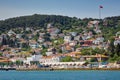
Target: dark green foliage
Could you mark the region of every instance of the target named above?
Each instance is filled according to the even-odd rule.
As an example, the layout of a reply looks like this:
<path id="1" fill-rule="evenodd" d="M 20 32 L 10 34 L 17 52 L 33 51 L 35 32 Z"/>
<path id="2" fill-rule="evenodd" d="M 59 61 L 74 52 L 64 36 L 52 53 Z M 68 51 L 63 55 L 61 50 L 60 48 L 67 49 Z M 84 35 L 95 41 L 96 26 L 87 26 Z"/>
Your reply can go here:
<path id="1" fill-rule="evenodd" d="M 109 60 L 112 61 L 120 61 L 120 44 L 119 44 L 116 46 L 115 47 L 112 40 L 108 49 L 108 54 L 109 52 L 108 56 L 109 54 L 110 58 Z"/>
<path id="2" fill-rule="evenodd" d="M 48 33 L 47 32 L 44 36 L 45 41 L 50 41 L 50 34 Z"/>
<path id="3" fill-rule="evenodd" d="M 105 38 L 105 41 L 106 41 L 112 38 L 111 37 L 115 36 L 116 32 L 120 31 L 120 16 L 108 17 L 104 19 L 103 21 L 100 22 L 100 29 L 101 29 L 102 33 Z M 106 21 L 107 25 L 103 25 Z M 105 21 L 104 21 L 105 20 Z"/>
<path id="4" fill-rule="evenodd" d="M 83 55 L 93 55 L 100 54 L 104 54 L 105 52 L 105 50 L 104 49 L 94 48 L 96 49 L 88 48 L 84 48 L 86 49 L 82 49 L 81 51 Z"/>
<path id="5" fill-rule="evenodd" d="M 23 65 L 23 61 L 18 60 L 14 63 L 16 63 L 16 65 Z"/>
<path id="6" fill-rule="evenodd" d="M 119 23 L 120 17 L 120 16 L 115 16 L 113 17 L 107 17 L 106 19 L 109 27 L 111 27 L 115 26 Z"/>
<path id="7" fill-rule="evenodd" d="M 39 61 L 31 61 L 31 63 L 30 61 L 31 65 L 38 65 L 39 63 Z"/>
<path id="8" fill-rule="evenodd" d="M 11 39 L 9 41 L 9 46 L 11 47 L 15 47 L 15 41 Z"/>
<path id="9" fill-rule="evenodd" d="M 1 57 L 3 53 L 1 51 L 0 53 L 0 57 Z"/>
<path id="10" fill-rule="evenodd" d="M 40 28 L 45 27 L 45 23 L 50 23 L 59 24 L 63 26 L 66 26 L 66 28 L 71 26 L 70 23 L 71 25 L 72 18 L 66 16 L 62 16 L 50 15 L 41 15 L 35 14 L 31 16 L 26 16 L 13 18 L 7 19 L 3 21 L 0 21 L 0 31 L 3 31 L 8 30 L 12 28 L 23 27 L 21 28 L 28 27 L 42 27 Z"/>
<path id="11" fill-rule="evenodd" d="M 69 62 L 73 61 L 72 58 L 73 57 L 67 56 L 63 58 L 62 58 L 61 62 Z"/>
<path id="12" fill-rule="evenodd" d="M 22 50 L 25 51 L 29 51 L 30 49 L 30 47 L 28 43 L 22 43 Z"/>
<path id="13" fill-rule="evenodd" d="M 90 62 L 97 62 L 98 61 L 97 58 L 92 58 L 91 57 Z"/>
<path id="14" fill-rule="evenodd" d="M 116 55 L 120 56 L 120 45 L 119 43 L 116 47 L 115 51 L 116 53 Z"/>
<path id="15" fill-rule="evenodd" d="M 46 25 L 49 23 L 53 23 L 53 26 L 55 26 L 62 30 L 67 30 L 72 28 L 72 26 L 85 26 L 83 27 L 87 26 L 87 23 L 91 20 L 95 20 L 91 18 L 86 18 L 82 20 L 75 17 L 72 18 L 72 17 L 57 15 L 43 15 L 35 14 L 31 16 L 23 16 L 19 17 L 11 18 L 1 21 L 0 22 L 0 31 L 3 32 L 7 30 L 9 30 L 13 28 L 17 28 L 20 27 L 25 29 L 25 27 L 30 27 L 34 28 L 37 27 L 46 29 Z"/>
<path id="16" fill-rule="evenodd" d="M 1 31 L 8 30 L 12 28 L 23 27 L 23 28 L 26 27 L 43 27 L 47 26 L 44 24 L 49 23 L 54 23 L 54 26 L 60 26 L 62 30 L 62 26 L 63 27 L 66 29 L 70 28 L 72 25 L 75 26 L 86 26 L 87 24 L 90 20 L 95 20 L 91 18 L 86 18 L 82 20 L 75 17 L 71 18 L 71 17 L 56 15 L 43 15 L 35 14 L 31 16 L 25 16 L 13 18 L 7 19 L 3 21 L 0 21 L 0 29 Z M 109 24 L 111 25 L 113 21 L 112 20 L 110 24 L 110 20 L 113 18 L 106 18 L 108 22 L 108 24 Z M 116 18 L 113 20 L 117 21 L 114 23 L 118 22 L 118 19 L 120 18 Z"/>

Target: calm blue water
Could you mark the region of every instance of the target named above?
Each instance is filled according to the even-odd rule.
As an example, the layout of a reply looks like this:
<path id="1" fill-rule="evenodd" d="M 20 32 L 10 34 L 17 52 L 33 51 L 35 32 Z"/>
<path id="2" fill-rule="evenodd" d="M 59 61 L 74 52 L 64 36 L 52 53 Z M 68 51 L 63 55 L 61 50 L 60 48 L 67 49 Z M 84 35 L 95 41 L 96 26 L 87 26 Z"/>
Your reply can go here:
<path id="1" fill-rule="evenodd" d="M 0 71 L 0 80 L 120 80 L 120 71 Z"/>

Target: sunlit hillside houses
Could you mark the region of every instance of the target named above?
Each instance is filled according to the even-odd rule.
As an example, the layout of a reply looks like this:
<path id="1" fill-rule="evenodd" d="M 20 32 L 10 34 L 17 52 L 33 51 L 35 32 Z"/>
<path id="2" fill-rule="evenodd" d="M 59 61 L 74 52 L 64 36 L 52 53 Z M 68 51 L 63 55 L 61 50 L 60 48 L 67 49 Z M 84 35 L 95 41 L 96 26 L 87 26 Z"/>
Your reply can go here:
<path id="1" fill-rule="evenodd" d="M 38 62 L 36 61 L 40 62 L 39 61 L 42 57 L 42 55 L 33 55 L 29 57 L 28 57 L 23 61 L 25 64 L 29 64 L 30 66 L 31 62 Z"/>
<path id="2" fill-rule="evenodd" d="M 17 34 L 13 31 L 11 30 L 10 29 L 8 33 L 6 33 L 10 36 L 15 35 Z"/>
<path id="3" fill-rule="evenodd" d="M 96 21 L 89 21 L 86 27 L 88 28 L 85 28 L 82 26 L 77 26 L 78 30 L 80 27 L 82 31 L 80 32 L 75 29 L 71 30 L 63 30 L 58 27 L 54 26 L 53 23 L 51 23 L 45 24 L 46 28 L 47 29 L 42 28 L 36 29 L 38 28 L 26 27 L 25 29 L 21 29 L 19 30 L 23 30 L 19 32 L 21 33 L 17 33 L 16 29 L 13 30 L 14 29 L 9 30 L 5 33 L 0 35 L 0 56 L 8 58 L 14 63 L 18 61 L 23 62 L 23 63 L 28 65 L 32 65 L 31 62 L 39 62 L 39 64 L 46 65 L 54 67 L 68 68 L 72 68 L 76 67 L 77 68 L 90 67 L 85 64 L 87 62 L 93 61 L 92 60 L 96 62 L 101 62 L 97 60 L 99 59 L 97 58 L 101 59 L 100 58 L 104 60 L 104 58 L 105 58 L 107 62 L 108 57 L 108 53 L 107 52 L 108 49 L 110 44 L 110 41 L 105 39 L 105 35 L 104 37 L 102 33 L 99 32 L 101 31 L 99 27 L 99 21 L 95 20 Z M 115 36 L 116 37 L 112 37 L 116 40 L 113 41 L 115 46 L 119 44 L 120 44 L 120 32 L 118 31 Z M 63 59 L 67 57 L 70 57 L 71 61 L 66 62 L 62 62 L 62 58 Z M 105 51 L 102 53 L 96 53 L 100 50 Z M 89 50 L 87 53 L 87 49 Z M 105 55 L 103 54 L 107 54 L 107 55 Z"/>
<path id="4" fill-rule="evenodd" d="M 35 40 L 31 40 L 30 42 L 29 40 L 29 46 L 34 49 L 35 48 L 39 48 L 40 46 Z"/>
<path id="5" fill-rule="evenodd" d="M 89 21 L 88 23 L 88 27 L 98 27 L 99 21 L 97 20 L 93 20 L 95 21 Z"/>
<path id="6" fill-rule="evenodd" d="M 64 36 L 64 41 L 66 42 L 70 42 L 72 38 L 71 36 Z"/>

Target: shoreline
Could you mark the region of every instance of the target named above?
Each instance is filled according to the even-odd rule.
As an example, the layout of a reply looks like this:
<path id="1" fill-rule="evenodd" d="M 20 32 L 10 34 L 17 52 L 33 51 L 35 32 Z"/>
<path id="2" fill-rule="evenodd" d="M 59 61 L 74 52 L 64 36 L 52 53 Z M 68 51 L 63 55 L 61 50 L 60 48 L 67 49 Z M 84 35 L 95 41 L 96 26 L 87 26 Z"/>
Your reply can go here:
<path id="1" fill-rule="evenodd" d="M 81 68 L 67 68 L 69 69 L 64 68 L 60 69 L 50 68 L 37 68 L 35 69 L 16 69 L 16 71 L 54 71 L 61 70 L 59 71 L 66 70 L 72 70 L 72 71 L 76 70 L 74 71 L 79 70 L 108 70 L 112 71 L 113 70 L 120 71 L 120 68 L 83 68 L 85 69 Z"/>

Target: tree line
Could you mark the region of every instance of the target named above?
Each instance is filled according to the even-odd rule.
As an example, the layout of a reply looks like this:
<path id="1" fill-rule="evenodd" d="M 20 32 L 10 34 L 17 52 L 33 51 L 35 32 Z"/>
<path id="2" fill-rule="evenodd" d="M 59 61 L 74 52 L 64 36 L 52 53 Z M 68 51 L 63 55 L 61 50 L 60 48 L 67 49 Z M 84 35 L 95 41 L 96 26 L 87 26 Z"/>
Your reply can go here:
<path id="1" fill-rule="evenodd" d="M 9 30 L 13 28 L 23 27 L 21 28 L 29 27 L 33 27 L 46 28 L 46 24 L 51 23 L 53 23 L 53 26 L 59 27 L 61 29 L 67 29 L 65 30 L 72 28 L 72 26 L 87 26 L 88 21 L 93 20 L 95 19 L 90 18 L 86 18 L 82 19 L 74 17 L 63 16 L 59 15 L 45 15 L 35 14 L 33 15 L 27 16 L 23 16 L 19 17 L 11 18 L 5 20 L 1 20 L 0 23 L 0 31 L 3 32 L 7 30 Z"/>

